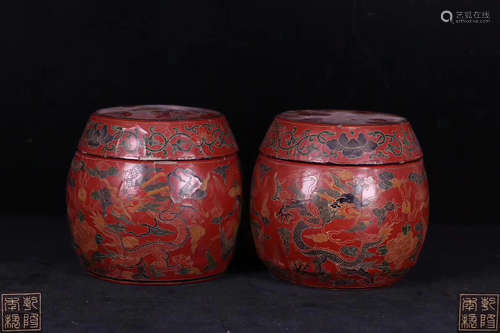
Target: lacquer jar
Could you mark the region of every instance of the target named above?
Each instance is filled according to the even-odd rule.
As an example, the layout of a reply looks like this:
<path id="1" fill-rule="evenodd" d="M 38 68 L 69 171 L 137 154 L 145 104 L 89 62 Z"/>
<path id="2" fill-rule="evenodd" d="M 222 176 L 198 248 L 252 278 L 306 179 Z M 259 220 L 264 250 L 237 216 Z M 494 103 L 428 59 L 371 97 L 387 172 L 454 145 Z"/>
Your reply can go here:
<path id="1" fill-rule="evenodd" d="M 67 185 L 67 209 L 74 247 L 84 266 L 91 275 L 113 282 L 132 284 L 176 284 L 202 281 L 216 277 L 225 271 L 232 257 L 240 218 L 241 196 L 241 178 L 235 139 L 224 116 L 216 111 L 176 106 L 153 105 L 102 109 L 92 114 L 86 126 L 70 168 Z"/>
<path id="2" fill-rule="evenodd" d="M 250 209 L 252 233 L 259 256 L 274 276 L 301 285 L 326 288 L 365 288 L 391 285 L 403 277 L 416 262 L 425 239 L 428 227 L 429 209 L 428 185 L 421 148 L 409 122 L 405 118 L 390 114 L 356 111 L 320 110 L 301 110 L 281 113 L 275 118 L 260 147 L 260 153 L 253 172 Z"/>

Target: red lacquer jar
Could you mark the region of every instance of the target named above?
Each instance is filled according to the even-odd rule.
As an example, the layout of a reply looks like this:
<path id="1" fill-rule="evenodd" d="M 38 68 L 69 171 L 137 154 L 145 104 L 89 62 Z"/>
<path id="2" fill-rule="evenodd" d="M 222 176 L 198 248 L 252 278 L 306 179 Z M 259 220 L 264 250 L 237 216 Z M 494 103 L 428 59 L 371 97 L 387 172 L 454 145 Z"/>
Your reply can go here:
<path id="1" fill-rule="evenodd" d="M 408 121 L 404 118 L 389 114 L 355 111 L 321 110 L 286 111 L 276 117 L 260 147 L 260 154 L 253 173 L 251 196 L 251 224 L 254 239 L 259 256 L 273 274 L 285 280 L 305 286 L 329 288 L 365 288 L 391 285 L 403 277 L 416 262 L 424 242 L 428 227 L 429 207 L 428 184 L 419 143 Z"/>
<path id="2" fill-rule="evenodd" d="M 92 114 L 80 140 L 78 150 L 72 162 L 68 177 L 67 194 L 67 208 L 75 249 L 87 271 L 96 277 L 119 283 L 140 284 L 175 284 L 201 281 L 216 277 L 225 271 L 232 257 L 239 223 L 241 202 L 241 178 L 236 143 L 225 117 L 216 111 L 185 107 L 156 105 L 150 106 L 105 108 Z"/>

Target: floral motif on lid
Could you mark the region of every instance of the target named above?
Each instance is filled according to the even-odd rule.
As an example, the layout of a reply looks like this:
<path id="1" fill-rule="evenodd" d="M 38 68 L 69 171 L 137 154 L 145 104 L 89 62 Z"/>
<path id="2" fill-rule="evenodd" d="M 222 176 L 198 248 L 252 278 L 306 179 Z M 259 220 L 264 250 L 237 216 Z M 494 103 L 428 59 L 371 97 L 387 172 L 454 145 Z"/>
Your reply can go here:
<path id="1" fill-rule="evenodd" d="M 391 114 L 363 111 L 337 110 L 300 110 L 281 113 L 275 118 L 262 143 L 260 149 L 261 153 L 276 158 L 319 163 L 346 164 L 378 164 L 401 163 L 419 159 L 423 156 L 420 146 L 409 122 L 403 117 Z"/>
<path id="2" fill-rule="evenodd" d="M 83 153 L 106 157 L 142 160 L 188 160 L 205 159 L 226 156 L 236 153 L 238 149 L 236 142 L 225 117 L 217 111 L 182 106 L 162 105 L 144 105 L 146 106 L 117 107 L 102 109 L 93 113 L 88 122 L 79 143 L 79 150 Z"/>

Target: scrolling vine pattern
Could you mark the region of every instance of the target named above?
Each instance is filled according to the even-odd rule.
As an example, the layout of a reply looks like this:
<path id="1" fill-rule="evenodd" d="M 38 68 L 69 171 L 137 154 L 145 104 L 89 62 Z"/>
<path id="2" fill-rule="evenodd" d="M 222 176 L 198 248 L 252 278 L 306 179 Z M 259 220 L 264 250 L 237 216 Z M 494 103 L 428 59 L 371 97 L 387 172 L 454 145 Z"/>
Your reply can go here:
<path id="1" fill-rule="evenodd" d="M 396 158 L 418 157 L 421 151 L 417 140 L 411 129 L 404 129 L 399 131 L 385 132 L 380 131 L 356 132 L 340 127 L 338 132 L 323 130 L 317 133 L 308 129 L 302 132 L 296 127 L 284 126 L 275 121 L 263 142 L 261 149 L 269 151 L 277 157 L 295 157 L 299 159 L 309 158 L 331 161 L 339 158 L 350 160 L 388 160 Z"/>
<path id="2" fill-rule="evenodd" d="M 321 145 L 327 144 L 329 141 L 329 137 L 335 136 L 335 133 L 331 131 L 323 131 L 317 134 L 312 134 L 310 130 L 306 130 L 303 135 L 299 136 L 297 134 L 297 128 L 295 127 L 289 131 L 281 131 L 279 124 L 275 124 L 269 131 L 269 132 L 264 140 L 263 146 L 270 148 L 276 152 L 280 151 L 284 152 L 288 155 L 292 155 L 296 154 L 301 155 L 308 155 L 315 151 L 319 151 L 319 147 L 315 145 L 315 141 Z"/>
<path id="3" fill-rule="evenodd" d="M 112 126 L 95 122 L 89 122 L 83 136 L 80 144 L 84 147 L 97 150 L 101 149 L 105 152 L 117 153 L 121 150 L 130 154 L 138 154 L 145 152 L 146 157 L 154 156 L 158 155 L 167 156 L 198 151 L 201 155 L 215 152 L 219 149 L 232 149 L 236 148 L 235 140 L 230 130 L 221 126 L 209 123 L 205 124 L 190 126 L 185 126 L 180 128 L 174 127 L 173 132 L 169 134 L 152 126 L 148 129 L 137 128 L 129 129 L 117 126 Z"/>
<path id="4" fill-rule="evenodd" d="M 380 131 L 374 131 L 369 133 L 369 135 L 375 138 L 375 143 L 379 146 L 387 145 L 384 151 L 378 151 L 370 156 L 371 159 L 378 157 L 387 159 L 390 156 L 387 154 L 392 154 L 395 156 L 402 156 L 405 149 L 411 154 L 416 153 L 419 149 L 418 143 L 414 134 L 409 132 L 404 132 L 402 138 L 397 136 L 394 132 L 391 134 L 386 134 Z"/>

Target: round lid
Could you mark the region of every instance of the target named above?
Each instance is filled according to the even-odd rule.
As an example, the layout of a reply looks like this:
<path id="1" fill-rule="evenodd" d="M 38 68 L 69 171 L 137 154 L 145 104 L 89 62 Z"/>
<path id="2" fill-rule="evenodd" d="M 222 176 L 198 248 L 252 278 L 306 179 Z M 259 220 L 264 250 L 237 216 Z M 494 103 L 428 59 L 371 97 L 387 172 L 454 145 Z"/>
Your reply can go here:
<path id="1" fill-rule="evenodd" d="M 409 122 L 404 118 L 396 115 L 364 111 L 338 110 L 299 110 L 284 112 L 276 116 L 260 147 L 261 153 L 275 158 L 307 162 L 357 165 L 364 164 L 377 164 L 402 163 L 418 159 L 423 156 L 420 146 Z"/>
<path id="2" fill-rule="evenodd" d="M 143 106 L 119 107 L 100 109 L 92 114 L 86 126 L 79 143 L 80 152 L 99 156 L 140 160 L 186 160 L 205 159 L 225 156 L 238 152 L 238 147 L 225 117 L 217 111 L 182 106 L 162 105 L 147 105 Z"/>

